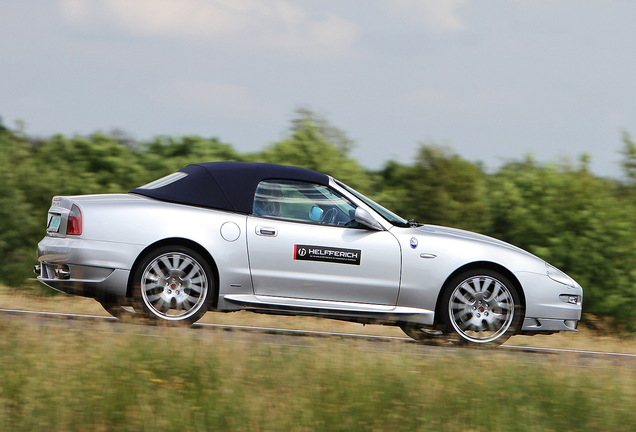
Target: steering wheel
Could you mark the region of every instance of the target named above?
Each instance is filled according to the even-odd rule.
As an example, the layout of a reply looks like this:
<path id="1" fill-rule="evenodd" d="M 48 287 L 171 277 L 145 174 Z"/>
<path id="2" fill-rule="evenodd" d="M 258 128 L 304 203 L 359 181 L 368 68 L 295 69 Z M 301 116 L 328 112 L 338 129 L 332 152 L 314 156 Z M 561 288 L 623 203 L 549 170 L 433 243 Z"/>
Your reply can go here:
<path id="1" fill-rule="evenodd" d="M 335 208 L 331 208 L 324 213 L 323 216 L 320 221 L 320 224 L 333 224 L 335 221 L 337 214 L 337 212 Z"/>

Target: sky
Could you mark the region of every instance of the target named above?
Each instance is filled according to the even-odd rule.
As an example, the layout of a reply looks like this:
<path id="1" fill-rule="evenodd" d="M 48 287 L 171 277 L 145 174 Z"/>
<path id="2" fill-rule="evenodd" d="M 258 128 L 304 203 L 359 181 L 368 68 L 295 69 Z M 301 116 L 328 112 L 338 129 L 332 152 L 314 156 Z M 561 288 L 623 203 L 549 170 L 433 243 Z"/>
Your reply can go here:
<path id="1" fill-rule="evenodd" d="M 85 0 L 0 0 L 0 114 L 4 125 L 14 129 L 22 121 L 26 135 L 44 137 L 59 133 L 69 136 L 121 130 L 134 139 L 144 141 L 159 135 L 215 137 L 242 152 L 258 151 L 286 137 L 296 108 L 307 106 L 347 133 L 356 145 L 351 155 L 368 169 L 380 169 L 389 159 L 412 164 L 422 142 L 446 145 L 467 160 L 483 163 L 490 170 L 530 154 L 543 163 L 569 160 L 576 166 L 583 152 L 591 156 L 590 169 L 599 176 L 619 177 L 623 131 L 636 136 L 636 2 L 627 0 Z"/>

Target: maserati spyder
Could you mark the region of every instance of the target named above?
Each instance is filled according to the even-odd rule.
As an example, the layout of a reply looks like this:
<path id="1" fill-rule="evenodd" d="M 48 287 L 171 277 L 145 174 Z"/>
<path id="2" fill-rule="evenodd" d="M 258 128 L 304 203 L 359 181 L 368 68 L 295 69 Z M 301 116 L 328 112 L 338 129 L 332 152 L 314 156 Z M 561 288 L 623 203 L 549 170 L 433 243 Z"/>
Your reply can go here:
<path id="1" fill-rule="evenodd" d="M 330 176 L 302 168 L 261 163 L 211 162 L 192 165 L 124 194 L 55 196 L 48 212 L 46 235 L 38 246 L 37 279 L 57 291 L 95 298 L 112 316 L 129 316 L 157 322 L 192 324 L 208 311 L 227 312 L 245 310 L 261 313 L 316 316 L 368 324 L 399 325 L 409 337 L 423 341 L 440 338 L 459 344 L 498 346 L 512 335 L 575 331 L 581 315 L 582 288 L 569 276 L 534 255 L 505 242 L 476 233 L 406 220 Z"/>

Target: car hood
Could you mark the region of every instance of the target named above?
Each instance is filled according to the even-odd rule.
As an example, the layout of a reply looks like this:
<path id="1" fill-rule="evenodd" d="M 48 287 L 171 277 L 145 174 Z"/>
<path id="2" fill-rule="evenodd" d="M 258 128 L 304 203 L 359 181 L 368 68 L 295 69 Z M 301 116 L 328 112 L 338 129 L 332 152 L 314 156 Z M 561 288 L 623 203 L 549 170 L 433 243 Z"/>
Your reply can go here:
<path id="1" fill-rule="evenodd" d="M 454 228 L 432 225 L 424 225 L 413 229 L 419 234 L 435 235 L 459 238 L 490 244 L 506 248 L 535 258 L 540 259 L 534 255 L 520 248 L 498 239 L 469 231 Z"/>

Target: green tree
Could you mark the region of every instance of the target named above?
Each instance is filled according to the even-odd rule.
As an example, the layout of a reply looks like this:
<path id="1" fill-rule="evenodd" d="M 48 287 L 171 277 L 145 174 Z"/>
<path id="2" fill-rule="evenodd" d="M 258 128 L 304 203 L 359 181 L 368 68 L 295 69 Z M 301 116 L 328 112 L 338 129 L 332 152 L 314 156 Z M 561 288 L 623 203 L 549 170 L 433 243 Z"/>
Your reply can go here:
<path id="1" fill-rule="evenodd" d="M 296 131 L 304 130 L 306 128 L 317 128 L 324 139 L 336 147 L 344 157 L 348 157 L 352 149 L 355 148 L 355 142 L 349 137 L 345 131 L 331 124 L 324 116 L 317 113 L 308 107 L 300 107 L 295 110 L 295 115 L 292 121 L 292 129 Z"/>
<path id="2" fill-rule="evenodd" d="M 312 112 L 306 109 L 297 110 L 297 115 L 292 121 L 291 129 L 287 138 L 251 156 L 252 160 L 257 161 L 302 167 L 330 175 L 362 191 L 368 191 L 370 184 L 369 176 L 359 164 L 348 156 L 352 143 L 343 132 L 332 126 L 325 120 L 318 117 Z"/>
<path id="3" fill-rule="evenodd" d="M 632 183 L 636 181 L 636 145 L 627 131 L 623 131 L 622 136 L 622 140 L 624 144 L 624 148 L 621 152 L 623 158 L 621 162 L 621 166 L 624 172 L 627 177 Z"/>
<path id="4" fill-rule="evenodd" d="M 405 166 L 393 161 L 387 163 L 381 174 L 382 192 L 375 197 L 388 208 L 408 219 L 416 219 L 423 223 L 450 226 L 482 232 L 488 229 L 490 222 L 486 198 L 486 176 L 479 165 L 466 161 L 446 147 L 430 143 L 421 143 L 414 165 Z"/>
<path id="5" fill-rule="evenodd" d="M 128 148 L 120 144 L 112 138 L 101 134 L 95 134 L 89 137 L 64 138 L 61 134 L 43 142 L 32 142 L 29 150 L 30 158 L 20 165 L 20 186 L 31 203 L 42 211 L 46 212 L 54 195 L 67 195 L 101 193 L 124 193 L 140 184 L 143 177 L 143 172 L 134 153 Z"/>
<path id="6" fill-rule="evenodd" d="M 225 144 L 214 138 L 204 138 L 197 136 L 185 136 L 179 138 L 167 137 L 157 137 L 151 142 L 140 145 L 139 159 L 147 181 L 153 180 L 178 170 L 190 164 L 196 163 L 220 161 L 245 161 L 245 156 L 234 150 L 230 144 Z"/>
<path id="7" fill-rule="evenodd" d="M 29 159 L 29 144 L 5 128 L 0 133 L 0 255 L 2 259 L 0 263 L 0 282 L 13 286 L 19 286 L 28 276 L 33 275 L 32 270 L 35 260 L 35 239 L 39 233 L 39 229 L 46 219 L 46 214 L 38 216 L 33 205 L 23 191 L 19 175 L 19 167 Z"/>
<path id="8" fill-rule="evenodd" d="M 7 134 L 10 132 L 9 129 L 4 126 L 2 119 L 2 117 L 0 117 L 0 136 L 3 135 Z"/>
<path id="9" fill-rule="evenodd" d="M 354 144 L 344 132 L 310 109 L 298 108 L 285 138 L 257 153 L 241 153 L 217 139 L 188 136 L 178 138 L 158 137 L 146 143 L 135 143 L 120 133 L 69 138 L 59 135 L 43 140 L 30 139 L 21 131 L 12 131 L 0 123 L 0 254 L 0 282 L 17 287 L 30 276 L 38 241 L 44 236 L 47 211 L 53 196 L 95 193 L 122 193 L 193 163 L 228 160 L 269 162 L 304 167 L 329 174 L 351 185 L 400 215 L 426 223 L 453 226 L 489 234 L 528 250 L 567 272 L 584 287 L 584 312 L 614 319 L 617 324 L 636 327 L 636 159 L 636 145 L 628 133 L 623 133 L 622 167 L 626 177 L 625 181 L 598 178 L 589 172 L 587 156 L 575 167 L 569 164 L 539 164 L 530 157 L 504 165 L 493 175 L 486 174 L 480 165 L 465 160 L 448 148 L 431 143 L 422 143 L 412 165 L 390 161 L 378 172 L 368 173 L 349 155 Z"/>
<path id="10" fill-rule="evenodd" d="M 89 137 L 77 137 L 70 139 L 58 135 L 48 140 L 30 140 L 21 134 L 6 132 L 0 135 L 0 170 L 2 213 L 2 225 L 0 229 L 0 250 L 6 258 L 0 266 L 0 281 L 16 286 L 33 274 L 31 270 L 36 261 L 36 245 L 45 234 L 46 217 L 53 196 L 98 193 L 124 193 L 138 185 L 143 174 L 136 157 L 130 150 L 113 139 L 97 133 Z"/>
<path id="11" fill-rule="evenodd" d="M 500 169 L 492 178 L 490 184 L 491 212 L 494 218 L 490 234 L 530 251 L 565 271 L 584 287 L 584 312 L 613 318 L 619 323 L 634 325 L 632 318 L 636 313 L 636 222 L 634 205 L 616 194 L 617 182 L 596 177 L 590 173 L 585 161 L 576 169 L 568 165 L 538 165 L 529 157 L 525 161 L 509 163 Z"/>

